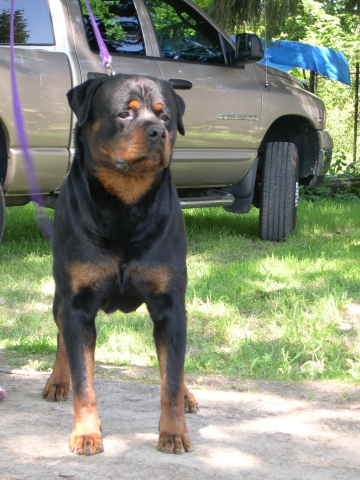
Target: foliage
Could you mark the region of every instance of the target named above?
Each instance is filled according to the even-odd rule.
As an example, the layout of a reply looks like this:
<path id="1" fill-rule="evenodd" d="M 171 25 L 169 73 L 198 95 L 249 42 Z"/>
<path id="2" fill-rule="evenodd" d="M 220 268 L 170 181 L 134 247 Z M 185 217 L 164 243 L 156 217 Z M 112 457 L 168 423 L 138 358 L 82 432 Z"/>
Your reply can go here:
<path id="1" fill-rule="evenodd" d="M 237 33 L 243 31 L 250 25 L 255 26 L 259 24 L 265 15 L 267 19 L 268 31 L 270 35 L 274 35 L 278 34 L 285 22 L 290 16 L 294 16 L 296 12 L 301 11 L 302 5 L 302 1 L 294 0 L 278 0 L 275 2 L 271 0 L 212 0 L 207 9 L 209 14 L 226 30 Z"/>
<path id="2" fill-rule="evenodd" d="M 268 19 L 269 27 L 271 31 L 271 35 L 277 34 L 286 21 L 291 17 L 301 14 L 303 10 L 303 1 L 289 0 L 279 0 L 275 1 L 269 0 L 193 0 L 205 9 L 207 5 L 208 11 L 224 29 L 235 32 L 241 27 L 260 22 L 265 13 Z M 360 15 L 360 0 L 319 0 L 325 11 L 333 15 L 348 13 L 355 15 Z"/>
<path id="3" fill-rule="evenodd" d="M 333 157 L 330 168 L 329 173 L 332 176 L 357 177 L 360 177 L 360 164 L 355 162 L 348 163 L 346 153 L 340 150 L 336 151 L 336 155 Z"/>
<path id="4" fill-rule="evenodd" d="M 356 62 L 360 59 L 360 45 L 359 16 L 345 12 L 345 0 L 339 0 L 335 2 L 321 2 L 313 0 L 303 0 L 303 12 L 294 19 L 287 21 L 279 37 L 280 39 L 300 41 L 309 44 L 329 47 L 344 54 L 349 63 L 350 71 L 354 71 Z M 354 175 L 357 170 L 354 164 L 353 154 L 354 104 L 355 92 L 353 81 L 351 88 L 341 83 L 330 80 L 325 77 L 318 76 L 316 93 L 324 102 L 327 108 L 327 128 L 334 140 L 333 164 L 336 168 L 337 175 L 348 174 L 353 170 Z M 298 76 L 303 76 L 303 72 L 295 69 L 292 73 Z"/>
<path id="5" fill-rule="evenodd" d="M 22 10 L 16 10 L 14 13 L 14 41 L 19 44 L 26 43 L 30 35 L 26 30 L 27 24 L 23 17 L 24 11 Z M 0 14 L 0 43 L 10 43 L 10 11 L 4 8 Z"/>
<path id="6" fill-rule="evenodd" d="M 222 57 L 222 49 L 218 35 L 215 30 L 209 30 L 201 15 L 190 6 L 177 0 L 145 0 L 155 28 L 161 51 L 163 57 L 168 58 L 174 58 L 186 60 L 193 60 L 200 57 L 209 62 L 216 62 L 219 57 Z"/>
<path id="7" fill-rule="evenodd" d="M 116 7 L 120 1 L 112 0 L 105 2 L 101 0 L 89 0 L 89 3 L 95 17 L 101 18 L 104 24 L 107 39 L 111 39 L 113 41 L 119 41 L 125 38 L 125 34 L 122 27 L 121 23 L 118 21 L 118 17 L 117 13 L 111 11 L 112 6 Z M 89 17 L 88 16 L 88 12 L 85 4 L 83 0 L 81 0 L 81 4 L 82 12 L 85 18 Z"/>
<path id="8" fill-rule="evenodd" d="M 161 0 L 148 0 L 147 5 L 154 23 L 155 28 L 161 47 L 161 51 L 165 47 L 167 43 L 172 46 L 184 42 L 184 40 L 193 37 L 195 33 L 194 26 L 196 26 L 191 18 L 183 9 L 176 11 L 173 7 L 171 2 L 165 2 Z"/>
<path id="9" fill-rule="evenodd" d="M 356 14 L 360 14 L 360 1 L 358 0 L 347 0 L 343 3 L 345 3 L 345 9 L 348 13 L 349 12 Z M 335 8 L 337 3 L 339 3 L 335 0 L 327 0 L 327 2 L 325 2 L 335 6 Z"/>

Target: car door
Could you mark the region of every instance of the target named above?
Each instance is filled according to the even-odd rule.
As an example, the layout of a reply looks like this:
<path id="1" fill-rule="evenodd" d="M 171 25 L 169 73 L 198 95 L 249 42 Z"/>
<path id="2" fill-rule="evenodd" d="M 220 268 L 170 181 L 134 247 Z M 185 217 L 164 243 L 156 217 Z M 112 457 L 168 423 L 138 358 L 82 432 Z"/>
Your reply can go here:
<path id="1" fill-rule="evenodd" d="M 186 104 L 184 120 L 186 134 L 184 138 L 178 135 L 172 168 L 174 181 L 177 186 L 209 186 L 230 184 L 239 182 L 247 172 L 251 163 L 257 154 L 256 145 L 261 113 L 261 93 L 255 79 L 251 65 L 236 68 L 227 65 L 227 51 L 233 48 L 229 40 L 199 8 L 188 0 L 142 0 L 150 18 L 149 22 L 149 31 L 153 26 L 153 53 L 158 56 L 158 62 L 163 78 L 169 81 L 184 99 Z"/>

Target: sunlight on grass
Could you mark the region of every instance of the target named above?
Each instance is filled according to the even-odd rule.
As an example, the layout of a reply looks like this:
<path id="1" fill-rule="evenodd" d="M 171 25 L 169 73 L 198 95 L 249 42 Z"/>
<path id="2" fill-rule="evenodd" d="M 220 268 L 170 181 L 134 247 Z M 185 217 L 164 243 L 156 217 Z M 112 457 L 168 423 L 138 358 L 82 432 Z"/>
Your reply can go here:
<path id="1" fill-rule="evenodd" d="M 153 365 L 156 359 L 155 348 L 152 341 L 152 323 L 146 310 L 141 307 L 138 311 L 127 315 L 120 312 L 117 312 L 110 317 L 102 313 L 98 315 L 97 330 L 97 344 L 96 359 L 104 363 L 108 362 L 117 365 L 128 365 L 133 364 L 141 366 L 149 365 Z"/>
<path id="2" fill-rule="evenodd" d="M 219 209 L 185 211 L 188 240 L 188 285 L 186 303 L 188 318 L 188 349 L 185 369 L 244 378 L 360 380 L 360 317 L 346 318 L 348 307 L 360 303 L 360 229 L 359 200 L 341 201 L 329 199 L 313 203 L 300 201 L 297 232 L 285 242 L 275 243 L 260 241 L 257 236 L 258 212 L 254 209 L 246 216 L 231 215 Z M 56 330 L 51 311 L 54 286 L 51 274 L 51 257 L 49 245 L 40 235 L 32 218 L 32 209 L 29 205 L 8 214 L 6 234 L 0 248 L 0 299 L 0 347 L 11 363 L 10 351 L 27 356 L 27 362 L 37 368 L 48 368 L 48 361 L 40 356 L 47 354 L 54 355 L 56 344 Z M 128 315 L 118 312 L 109 316 L 99 313 L 97 323 L 98 336 L 96 357 L 100 362 L 118 365 L 155 365 L 157 361 L 152 336 L 152 323 L 143 305 L 138 311 Z"/>
<path id="3" fill-rule="evenodd" d="M 42 278 L 40 286 L 40 291 L 44 294 L 53 296 L 55 289 L 55 285 L 54 281 L 52 277 L 50 278 L 47 277 L 43 279 Z"/>

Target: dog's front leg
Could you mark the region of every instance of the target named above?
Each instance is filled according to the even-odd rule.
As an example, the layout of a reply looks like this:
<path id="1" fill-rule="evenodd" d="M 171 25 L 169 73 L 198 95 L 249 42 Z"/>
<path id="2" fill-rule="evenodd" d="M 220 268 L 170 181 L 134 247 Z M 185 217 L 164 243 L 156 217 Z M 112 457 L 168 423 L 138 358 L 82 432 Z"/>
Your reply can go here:
<path id="1" fill-rule="evenodd" d="M 80 455 L 91 455 L 104 451 L 101 435 L 101 425 L 96 406 L 96 396 L 94 388 L 94 354 L 96 339 L 95 318 L 97 310 L 90 292 L 83 292 L 64 302 L 62 312 L 63 335 L 70 367 L 73 392 L 74 424 L 69 445 L 71 451 Z"/>
<path id="2" fill-rule="evenodd" d="M 154 323 L 154 338 L 157 351 L 161 377 L 161 413 L 159 423 L 159 431 L 158 450 L 171 453 L 182 453 L 191 451 L 191 443 L 184 417 L 184 362 L 186 346 L 186 314 L 184 308 L 173 305 L 171 309 L 164 307 L 155 310 L 163 312 L 158 316 L 156 311 L 150 312 Z"/>

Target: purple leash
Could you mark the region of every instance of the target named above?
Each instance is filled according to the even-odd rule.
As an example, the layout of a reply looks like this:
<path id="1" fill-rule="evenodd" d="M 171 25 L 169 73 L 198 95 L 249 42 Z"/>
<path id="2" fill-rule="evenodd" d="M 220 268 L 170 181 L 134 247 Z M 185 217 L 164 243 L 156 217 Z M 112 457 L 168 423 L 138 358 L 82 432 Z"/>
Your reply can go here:
<path id="1" fill-rule="evenodd" d="M 10 59 L 13 106 L 14 116 L 19 144 L 23 152 L 27 175 L 30 196 L 31 200 L 40 206 L 37 210 L 36 217 L 43 233 L 49 239 L 52 234 L 52 226 L 45 212 L 44 207 L 45 207 L 43 198 L 40 192 L 40 188 L 33 159 L 30 152 L 19 95 L 16 77 L 14 46 L 14 28 L 15 6 L 15 0 L 11 0 L 10 17 Z M 107 48 L 102 38 L 88 0 L 84 0 L 95 34 L 98 43 L 103 65 L 110 76 L 115 74 L 111 65 L 112 58 L 109 53 Z"/>
<path id="2" fill-rule="evenodd" d="M 112 58 L 110 55 L 99 30 L 93 13 L 88 0 L 84 0 L 94 31 L 97 41 L 99 47 L 100 55 L 102 59 L 102 63 L 106 70 L 109 75 L 116 75 L 112 68 L 111 64 Z"/>
<path id="3" fill-rule="evenodd" d="M 42 195 L 39 194 L 40 190 L 39 184 L 33 160 L 30 154 L 28 141 L 25 129 L 24 122 L 18 90 L 15 69 L 14 42 L 14 5 L 15 1 L 11 0 L 10 17 L 10 52 L 11 74 L 12 90 L 14 117 L 17 129 L 17 133 L 19 144 L 23 151 L 27 174 L 30 196 L 31 200 L 40 205 L 40 207 L 44 207 L 44 203 Z M 39 209 L 36 215 L 38 221 L 44 234 L 47 238 L 51 238 L 52 227 L 48 218 L 43 209 Z"/>

